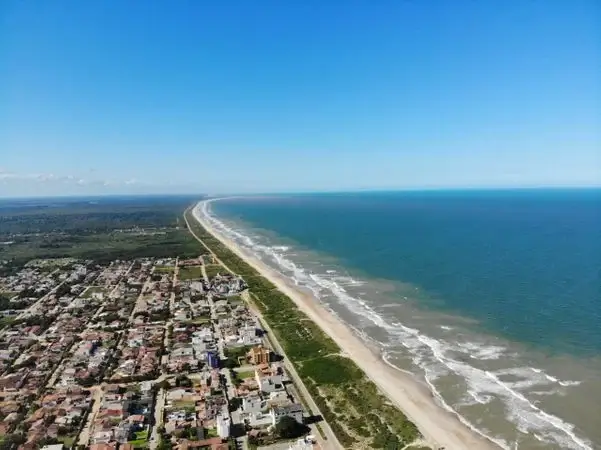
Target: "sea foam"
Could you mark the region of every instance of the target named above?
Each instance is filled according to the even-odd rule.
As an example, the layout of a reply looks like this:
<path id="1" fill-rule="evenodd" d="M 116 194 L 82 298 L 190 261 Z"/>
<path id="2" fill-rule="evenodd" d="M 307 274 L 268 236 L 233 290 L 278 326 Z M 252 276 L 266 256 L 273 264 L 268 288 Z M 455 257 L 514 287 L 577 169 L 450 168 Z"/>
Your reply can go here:
<path id="1" fill-rule="evenodd" d="M 544 411 L 526 397 L 524 391 L 534 386 L 549 388 L 545 392 L 551 395 L 558 389 L 576 385 L 578 381 L 563 381 L 537 368 L 527 367 L 510 367 L 492 372 L 467 362 L 507 359 L 508 364 L 512 360 L 505 347 L 484 342 L 460 341 L 457 336 L 455 342 L 433 338 L 416 329 L 395 321 L 390 322 L 361 296 L 351 295 L 346 288 L 364 285 L 365 281 L 357 280 L 352 277 L 339 275 L 339 270 L 330 269 L 320 273 L 314 273 L 300 266 L 290 259 L 290 246 L 267 245 L 259 242 L 259 237 L 252 238 L 211 214 L 205 201 L 199 212 L 213 227 L 245 249 L 276 268 L 282 274 L 292 279 L 296 285 L 309 290 L 319 299 L 332 298 L 362 320 L 364 325 L 376 326 L 388 332 L 390 342 L 381 344 L 386 348 L 399 344 L 410 353 L 414 364 L 422 370 L 425 381 L 440 404 L 453 413 L 468 427 L 500 446 L 508 449 L 512 447 L 503 439 L 477 427 L 459 413 L 460 405 L 485 404 L 497 399 L 503 403 L 507 419 L 514 423 L 518 430 L 536 437 L 541 442 L 557 445 L 562 448 L 592 450 L 592 445 L 575 434 L 574 426 L 555 416 Z M 450 374 L 459 377 L 466 384 L 466 394 L 461 404 L 449 405 L 437 384 L 438 378 Z M 439 325 L 442 330 L 451 331 L 454 327 Z M 385 355 L 385 361 L 394 368 L 401 370 L 392 364 Z M 513 380 L 502 380 L 509 375 Z M 361 336 L 365 338 L 365 333 L 361 332 Z"/>

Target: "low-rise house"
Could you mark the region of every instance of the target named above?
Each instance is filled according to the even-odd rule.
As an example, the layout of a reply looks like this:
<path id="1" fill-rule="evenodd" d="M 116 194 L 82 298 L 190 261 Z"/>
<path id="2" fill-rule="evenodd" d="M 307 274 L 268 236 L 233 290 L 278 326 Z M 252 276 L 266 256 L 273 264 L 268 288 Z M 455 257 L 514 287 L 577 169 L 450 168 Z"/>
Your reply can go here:
<path id="1" fill-rule="evenodd" d="M 216 418 L 216 426 L 219 437 L 223 439 L 227 439 L 230 435 L 230 430 L 231 424 L 229 415 L 218 414 Z"/>
<path id="2" fill-rule="evenodd" d="M 293 403 L 288 405 L 282 406 L 276 406 L 272 408 L 270 412 L 272 419 L 272 425 L 276 425 L 283 417 L 290 417 L 294 419 L 301 424 L 303 423 L 303 411 L 302 406 L 298 403 Z"/>
<path id="3" fill-rule="evenodd" d="M 265 374 L 262 370 L 258 368 L 255 372 L 255 379 L 258 385 L 260 391 L 270 393 L 285 390 L 284 379 L 283 375 L 277 374 Z"/>

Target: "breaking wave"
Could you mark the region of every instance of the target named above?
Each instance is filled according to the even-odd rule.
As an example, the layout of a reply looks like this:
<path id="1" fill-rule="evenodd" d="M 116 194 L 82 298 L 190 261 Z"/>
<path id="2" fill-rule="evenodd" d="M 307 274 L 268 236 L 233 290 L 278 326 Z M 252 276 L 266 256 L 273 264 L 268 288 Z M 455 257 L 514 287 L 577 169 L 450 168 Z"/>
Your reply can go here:
<path id="1" fill-rule="evenodd" d="M 473 337 L 452 334 L 454 327 L 443 325 L 437 327 L 452 336 L 453 342 L 449 339 L 437 339 L 417 329 L 385 317 L 360 294 L 351 294 L 348 290 L 368 283 L 342 274 L 340 270 L 329 269 L 316 273 L 301 266 L 290 259 L 291 246 L 272 246 L 258 241 L 265 241 L 257 236 L 249 236 L 218 219 L 210 212 L 206 201 L 199 209 L 200 214 L 206 218 L 218 232 L 227 236 L 247 251 L 254 254 L 292 280 L 298 286 L 309 290 L 320 300 L 332 300 L 344 307 L 363 321 L 363 326 L 374 326 L 386 331 L 389 342 L 381 342 L 384 360 L 397 370 L 402 370 L 391 362 L 394 347 L 402 346 L 420 370 L 433 395 L 443 407 L 455 414 L 465 425 L 504 449 L 517 448 L 503 439 L 477 427 L 461 414 L 461 408 L 476 405 L 487 405 L 494 401 L 502 401 L 506 419 L 512 422 L 519 431 L 529 434 L 541 442 L 558 446 L 563 449 L 593 450 L 590 443 L 575 434 L 575 426 L 543 410 L 527 397 L 527 390 L 536 387 L 535 395 L 553 395 L 571 386 L 579 385 L 580 381 L 562 380 L 546 373 L 542 369 L 530 367 L 508 367 L 496 370 L 488 370 L 482 367 L 482 362 L 496 361 L 500 364 L 510 364 L 516 357 L 504 346 L 475 341 Z M 436 381 L 449 376 L 457 378 L 465 394 L 461 401 L 450 405 Z"/>

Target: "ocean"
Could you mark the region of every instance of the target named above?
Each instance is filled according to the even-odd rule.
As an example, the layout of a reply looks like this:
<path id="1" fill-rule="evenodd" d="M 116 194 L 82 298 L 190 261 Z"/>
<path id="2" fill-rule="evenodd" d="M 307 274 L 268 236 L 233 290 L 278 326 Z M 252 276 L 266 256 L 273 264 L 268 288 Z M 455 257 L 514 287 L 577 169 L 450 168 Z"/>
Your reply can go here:
<path id="1" fill-rule="evenodd" d="M 390 365 L 412 373 L 429 387 L 441 405 L 453 412 L 468 426 L 506 449 L 601 449 L 601 190 L 566 190 L 445 191 L 319 194 L 243 197 L 219 200 L 208 204 L 212 222 L 236 242 L 303 288 L 307 289 L 365 339 L 376 346 Z"/>

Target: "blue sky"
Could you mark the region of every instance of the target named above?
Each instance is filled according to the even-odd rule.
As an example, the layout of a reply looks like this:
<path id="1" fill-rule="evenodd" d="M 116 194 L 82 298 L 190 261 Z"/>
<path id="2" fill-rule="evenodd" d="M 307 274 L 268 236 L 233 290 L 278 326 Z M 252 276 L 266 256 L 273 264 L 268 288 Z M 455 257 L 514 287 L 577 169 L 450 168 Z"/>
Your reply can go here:
<path id="1" fill-rule="evenodd" d="M 226 1 L 45 1 L 7 0 L 0 2 L 0 196 L 148 192 L 240 192 L 502 186 L 580 186 L 601 184 L 601 8 L 597 0 L 493 1 Z"/>

